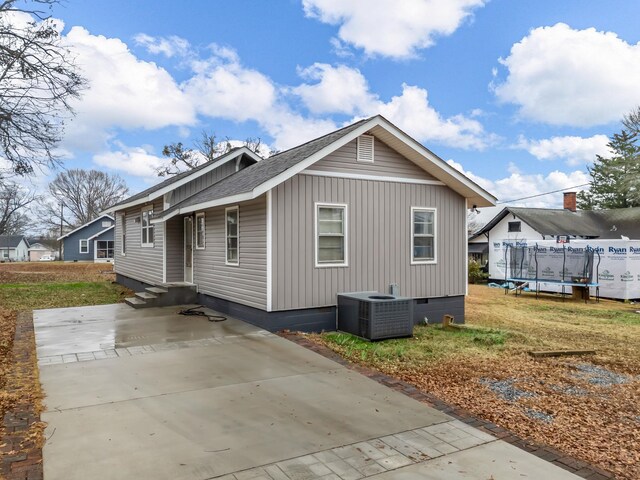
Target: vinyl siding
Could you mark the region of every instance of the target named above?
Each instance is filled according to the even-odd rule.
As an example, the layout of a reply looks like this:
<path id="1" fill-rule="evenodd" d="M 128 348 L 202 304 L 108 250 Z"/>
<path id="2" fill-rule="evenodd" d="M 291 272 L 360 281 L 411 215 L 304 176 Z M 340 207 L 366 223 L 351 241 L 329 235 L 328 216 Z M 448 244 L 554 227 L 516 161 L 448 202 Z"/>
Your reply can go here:
<path id="1" fill-rule="evenodd" d="M 208 173 L 176 189 L 173 194 L 169 204 L 173 205 L 195 194 L 228 176 L 236 172 L 236 162 L 235 159 L 228 162 Z"/>
<path id="2" fill-rule="evenodd" d="M 358 162 L 356 156 L 357 140 L 352 141 L 308 168 L 308 170 L 315 170 L 345 173 L 417 179 L 434 180 L 432 176 L 376 138 L 374 142 L 374 163 Z"/>
<path id="3" fill-rule="evenodd" d="M 184 234 L 183 217 L 175 217 L 170 219 L 165 223 L 166 235 L 165 239 L 166 243 L 166 282 L 180 282 L 184 281 L 184 252 L 183 248 L 184 240 Z"/>
<path id="4" fill-rule="evenodd" d="M 115 234 L 115 261 L 114 268 L 116 273 L 150 284 L 163 284 L 163 258 L 164 224 L 160 223 L 155 224 L 153 247 L 141 247 L 141 222 L 136 223 L 134 219 L 140 217 L 143 206 L 139 206 L 125 210 L 126 246 L 126 256 L 121 255 L 121 222 L 116 221 Z M 162 211 L 162 197 L 153 201 L 154 212 Z"/>
<path id="5" fill-rule="evenodd" d="M 390 283 L 397 283 L 403 296 L 418 298 L 465 294 L 466 282 L 466 260 L 465 199 L 445 186 L 422 185 L 391 182 L 322 177 L 300 174 L 274 188 L 272 197 L 273 221 L 273 294 L 272 301 L 273 311 L 335 305 L 337 292 L 363 291 L 370 290 L 386 292 Z M 348 205 L 348 267 L 315 268 L 315 202 L 343 203 Z M 418 207 L 433 207 L 437 209 L 437 265 L 411 265 L 411 206 Z"/>
<path id="6" fill-rule="evenodd" d="M 98 220 L 75 232 L 63 239 L 63 261 L 88 261 L 93 262 L 95 254 L 94 250 L 95 246 L 94 239 L 88 242 L 89 248 L 88 253 L 80 253 L 80 240 L 89 238 L 109 227 L 102 226 L 102 222 L 114 223 L 108 218 L 104 218 Z M 111 230 L 99 238 L 101 240 L 113 240 L 113 230 Z"/>
<path id="7" fill-rule="evenodd" d="M 239 204 L 239 266 L 225 265 L 225 207 L 210 209 L 205 211 L 206 225 L 206 248 L 202 250 L 194 249 L 194 281 L 198 286 L 198 292 L 261 309 L 266 310 L 266 194 L 257 199 Z"/>

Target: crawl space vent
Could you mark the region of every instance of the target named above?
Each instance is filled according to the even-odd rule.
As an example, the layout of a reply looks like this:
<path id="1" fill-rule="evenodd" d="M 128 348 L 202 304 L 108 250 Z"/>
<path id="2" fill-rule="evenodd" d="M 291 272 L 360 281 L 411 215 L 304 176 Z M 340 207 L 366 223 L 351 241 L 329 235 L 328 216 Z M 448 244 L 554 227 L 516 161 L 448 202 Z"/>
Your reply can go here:
<path id="1" fill-rule="evenodd" d="M 362 135 L 358 137 L 357 146 L 357 161 L 373 163 L 374 159 L 374 137 L 371 135 Z"/>

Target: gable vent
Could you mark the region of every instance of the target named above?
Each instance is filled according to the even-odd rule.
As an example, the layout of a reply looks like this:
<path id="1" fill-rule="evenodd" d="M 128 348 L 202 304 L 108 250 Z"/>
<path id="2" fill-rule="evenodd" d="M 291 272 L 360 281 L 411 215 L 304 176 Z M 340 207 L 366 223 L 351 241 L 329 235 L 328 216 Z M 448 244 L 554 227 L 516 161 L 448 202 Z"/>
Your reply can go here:
<path id="1" fill-rule="evenodd" d="M 360 135 L 357 140 L 357 161 L 361 162 L 365 162 L 374 163 L 374 136 L 370 135 Z"/>

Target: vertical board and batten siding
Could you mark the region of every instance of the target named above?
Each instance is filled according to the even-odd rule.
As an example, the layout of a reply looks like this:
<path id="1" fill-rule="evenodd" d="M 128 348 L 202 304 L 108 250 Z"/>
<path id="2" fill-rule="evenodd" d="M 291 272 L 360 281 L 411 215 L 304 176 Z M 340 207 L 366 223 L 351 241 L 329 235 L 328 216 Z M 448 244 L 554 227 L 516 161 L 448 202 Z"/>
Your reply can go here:
<path id="1" fill-rule="evenodd" d="M 114 267 L 116 273 L 149 284 L 163 284 L 163 258 L 164 224 L 160 223 L 155 224 L 154 231 L 154 247 L 141 247 L 141 222 L 136 223 L 135 218 L 141 219 L 141 211 L 144 206 L 138 206 L 125 210 L 126 248 L 126 254 L 122 256 L 120 222 L 116 221 L 115 244 L 115 258 Z M 162 212 L 162 197 L 153 201 L 154 212 Z"/>
<path id="2" fill-rule="evenodd" d="M 374 162 L 360 162 L 356 160 L 357 140 L 352 141 L 309 167 L 308 170 L 323 171 L 329 171 L 337 173 L 357 174 L 429 180 L 435 180 L 432 176 L 376 138 L 374 142 Z"/>
<path id="3" fill-rule="evenodd" d="M 184 226 L 183 217 L 174 217 L 165 222 L 166 262 L 166 281 L 167 283 L 184 281 Z"/>
<path id="4" fill-rule="evenodd" d="M 241 304 L 265 310 L 267 304 L 266 241 L 266 195 L 262 195 L 253 201 L 239 203 L 239 266 L 225 265 L 225 207 L 221 207 L 205 210 L 205 222 L 206 226 L 205 249 L 201 250 L 194 249 L 194 283 L 198 285 L 198 292 L 212 296 L 228 300 Z M 234 207 L 235 203 L 226 207 Z"/>
<path id="5" fill-rule="evenodd" d="M 236 160 L 234 159 L 209 172 L 177 188 L 174 192 L 170 201 L 171 205 L 174 205 L 187 198 L 195 194 L 228 176 L 236 172 Z"/>
<path id="6" fill-rule="evenodd" d="M 336 305 L 336 294 L 340 292 L 369 291 L 386 292 L 390 283 L 398 283 L 401 295 L 417 298 L 465 295 L 466 279 L 465 274 L 466 218 L 465 199 L 445 186 L 440 186 L 326 177 L 298 174 L 275 188 L 272 195 L 273 221 L 273 310 L 285 310 Z M 347 204 L 348 226 L 348 267 L 315 267 L 315 202 Z M 432 265 L 411 265 L 411 206 L 416 207 L 433 207 L 437 209 L 437 263 Z"/>

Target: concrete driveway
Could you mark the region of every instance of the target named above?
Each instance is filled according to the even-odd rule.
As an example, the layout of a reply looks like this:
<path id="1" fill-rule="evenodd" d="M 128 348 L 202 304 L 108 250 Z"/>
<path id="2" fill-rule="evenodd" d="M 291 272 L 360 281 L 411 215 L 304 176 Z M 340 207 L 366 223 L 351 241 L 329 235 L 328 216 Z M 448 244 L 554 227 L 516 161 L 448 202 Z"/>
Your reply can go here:
<path id="1" fill-rule="evenodd" d="M 316 478 L 351 480 L 372 476 L 433 479 L 456 478 L 483 479 L 540 478 L 564 480 L 579 478 L 358 374 L 334 362 L 272 334 L 232 318 L 214 324 L 203 318 L 179 316 L 177 307 L 134 310 L 125 305 L 102 306 L 34 311 L 34 320 L 41 379 L 46 395 L 47 441 L 43 451 L 45 479 L 206 479 L 224 476 L 230 480 L 304 480 Z"/>

